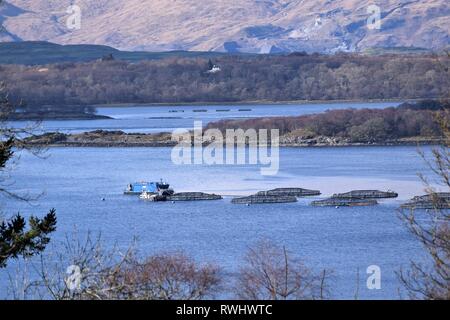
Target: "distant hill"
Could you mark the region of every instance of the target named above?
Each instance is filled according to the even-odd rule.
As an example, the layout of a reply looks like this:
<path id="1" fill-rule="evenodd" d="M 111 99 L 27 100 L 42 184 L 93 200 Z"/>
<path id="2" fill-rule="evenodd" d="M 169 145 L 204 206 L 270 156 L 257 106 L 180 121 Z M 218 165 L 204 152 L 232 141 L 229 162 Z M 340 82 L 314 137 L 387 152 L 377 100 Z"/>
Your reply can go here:
<path id="1" fill-rule="evenodd" d="M 329 53 L 340 51 L 360 52 L 373 47 L 382 48 L 400 47 L 407 48 L 421 48 L 438 51 L 450 45 L 450 6 L 448 0 L 270 0 L 116 0 L 3 0 L 0 10 L 0 41 L 47 41 L 62 44 L 92 44 L 105 45 L 127 51 L 206 51 L 260 53 L 294 52 L 299 51 Z M 67 10 L 73 3 L 81 8 L 81 29 L 69 30 L 66 23 L 70 15 Z M 371 14 L 370 5 L 379 5 L 381 19 L 381 29 L 368 29 L 367 22 Z"/>
<path id="2" fill-rule="evenodd" d="M 40 65 L 53 63 L 70 62 L 85 62 L 103 59 L 108 59 L 112 58 L 126 61 L 155 60 L 170 57 L 197 57 L 214 58 L 225 54 L 217 52 L 192 52 L 182 51 L 160 52 L 135 52 L 121 51 L 108 46 L 98 45 L 60 45 L 52 43 L 40 41 L 24 42 L 0 42 L 0 64 L 11 64 Z"/>
<path id="3" fill-rule="evenodd" d="M 0 65 L 0 80 L 5 79 L 12 103 L 19 103 L 22 99 L 29 107 L 42 106 L 64 106 L 133 103 L 201 103 L 262 102 L 309 100 L 349 100 L 392 99 L 398 100 L 413 99 L 432 99 L 447 95 L 450 78 L 448 72 L 450 65 L 450 58 L 446 56 L 437 57 L 433 55 L 387 55 L 377 56 L 354 54 L 322 55 L 296 54 L 237 56 L 229 54 L 209 60 L 208 58 L 148 60 L 136 62 L 99 60 L 83 63 L 73 63 L 51 64 L 44 66 L 32 66 Z M 211 72 L 211 64 L 216 65 L 217 72 Z"/>

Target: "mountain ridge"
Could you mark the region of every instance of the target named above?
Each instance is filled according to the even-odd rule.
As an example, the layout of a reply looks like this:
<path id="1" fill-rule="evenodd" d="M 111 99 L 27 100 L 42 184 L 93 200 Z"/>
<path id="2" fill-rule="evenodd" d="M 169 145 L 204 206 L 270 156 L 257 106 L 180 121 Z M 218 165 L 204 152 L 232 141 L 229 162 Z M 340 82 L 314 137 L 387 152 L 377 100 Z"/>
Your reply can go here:
<path id="1" fill-rule="evenodd" d="M 68 18 L 67 7 L 75 2 L 69 0 L 7 0 L 0 8 L 0 20 L 4 28 L 0 35 L 0 41 L 41 40 L 64 44 L 93 44 L 106 45 L 122 50 L 153 51 L 169 51 L 176 50 L 263 53 L 291 52 L 298 51 L 330 53 L 341 51 L 361 51 L 374 47 L 420 47 L 432 50 L 441 50 L 448 47 L 450 42 L 450 8 L 447 0 L 403 0 L 399 1 L 383 0 L 377 1 L 382 17 L 380 30 L 369 30 L 366 22 L 370 16 L 368 9 L 374 2 L 366 0 L 307 1 L 301 0 L 214 0 L 200 2 L 195 0 L 130 0 L 126 2 L 118 0 L 79 0 L 75 3 L 81 8 L 81 30 L 70 30 L 65 26 Z"/>

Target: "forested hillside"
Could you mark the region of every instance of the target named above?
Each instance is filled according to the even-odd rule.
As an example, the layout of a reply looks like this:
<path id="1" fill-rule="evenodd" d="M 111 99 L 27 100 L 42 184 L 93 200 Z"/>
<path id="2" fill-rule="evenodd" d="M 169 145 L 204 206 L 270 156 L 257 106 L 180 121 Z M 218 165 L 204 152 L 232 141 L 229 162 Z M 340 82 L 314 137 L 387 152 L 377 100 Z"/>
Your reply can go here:
<path id="1" fill-rule="evenodd" d="M 212 61 L 202 58 L 172 58 L 154 61 L 143 61 L 135 63 L 114 60 L 83 63 L 65 63 L 41 66 L 0 65 L 0 81 L 6 81 L 12 99 L 22 98 L 29 106 L 42 105 L 62 105 L 128 103 L 169 103 L 263 101 L 364 99 L 395 99 L 432 98 L 446 96 L 450 81 L 446 69 L 450 66 L 449 57 L 419 56 L 379 56 L 371 57 L 359 55 L 343 54 L 331 56 L 318 55 L 292 54 L 287 56 L 266 55 L 253 57 L 231 56 L 221 57 Z M 213 63 L 221 69 L 215 73 L 207 72 Z"/>

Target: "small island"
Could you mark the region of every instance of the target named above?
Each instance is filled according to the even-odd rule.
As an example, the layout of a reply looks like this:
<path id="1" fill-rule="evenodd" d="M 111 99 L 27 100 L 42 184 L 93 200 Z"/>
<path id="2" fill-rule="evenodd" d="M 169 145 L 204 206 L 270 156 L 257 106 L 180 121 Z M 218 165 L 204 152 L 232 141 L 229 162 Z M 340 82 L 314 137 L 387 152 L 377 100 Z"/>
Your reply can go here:
<path id="1" fill-rule="evenodd" d="M 354 109 L 332 110 L 317 114 L 289 117 L 260 118 L 243 120 L 225 120 L 209 123 L 204 130 L 217 129 L 224 133 L 229 129 L 272 129 L 279 128 L 279 147 L 315 147 L 374 146 L 378 145 L 383 146 L 430 144 L 439 144 L 443 136 L 438 120 L 440 114 L 449 108 L 449 101 L 422 101 L 413 104 L 405 103 L 395 108 L 377 109 Z M 90 132 L 69 134 L 54 132 L 47 133 L 26 138 L 24 142 L 30 145 L 47 146 L 94 147 L 169 147 L 177 145 L 177 141 L 172 140 L 172 134 L 168 132 L 156 133 L 127 133 L 120 131 L 95 130 Z M 205 146 L 214 141 L 204 137 Z M 191 142 L 193 141 L 191 131 Z"/>
<path id="2" fill-rule="evenodd" d="M 16 107 L 8 116 L 8 121 L 33 121 L 56 120 L 91 120 L 112 119 L 111 117 L 97 114 L 95 108 L 90 106 L 80 106 L 24 106 Z"/>

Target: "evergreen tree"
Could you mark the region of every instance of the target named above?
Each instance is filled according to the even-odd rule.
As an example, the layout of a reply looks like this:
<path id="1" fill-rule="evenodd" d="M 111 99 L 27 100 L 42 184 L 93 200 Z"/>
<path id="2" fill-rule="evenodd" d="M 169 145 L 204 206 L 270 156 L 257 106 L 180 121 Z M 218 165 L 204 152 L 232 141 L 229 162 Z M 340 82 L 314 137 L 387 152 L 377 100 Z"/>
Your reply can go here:
<path id="1" fill-rule="evenodd" d="M 25 218 L 18 214 L 9 220 L 0 221 L 0 268 L 4 268 L 7 264 L 7 260 L 17 258 L 20 256 L 26 257 L 35 255 L 43 251 L 50 240 L 49 234 L 56 230 L 56 217 L 55 210 L 53 209 L 42 219 L 32 216 L 28 219 L 29 228 L 27 228 Z M 0 90 L 0 175 L 4 172 L 7 164 L 14 156 L 14 150 L 13 148 L 17 146 L 16 141 L 18 132 L 11 129 L 6 125 L 6 121 L 8 114 L 12 109 L 4 90 Z M 23 197 L 15 196 L 15 194 L 0 186 L 0 192 L 1 196 L 11 197 L 24 200 Z M 0 89 L 4 89 L 3 84 Z"/>

